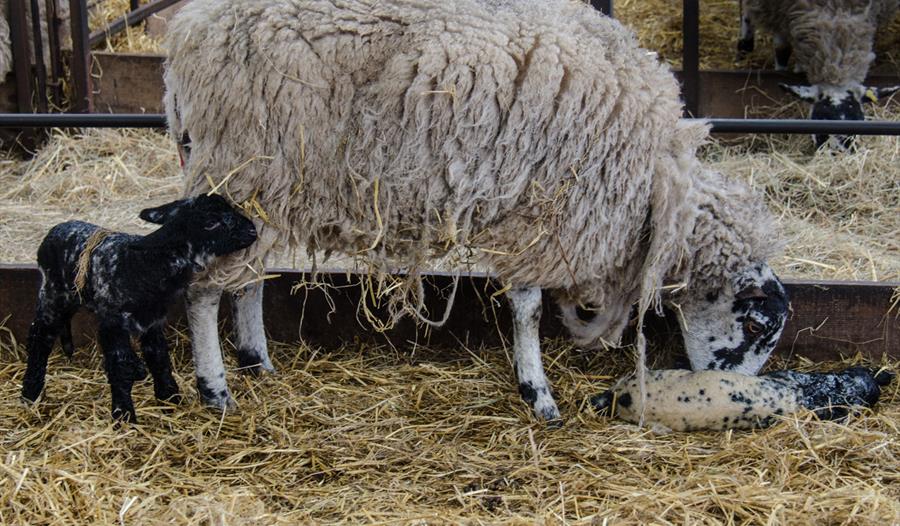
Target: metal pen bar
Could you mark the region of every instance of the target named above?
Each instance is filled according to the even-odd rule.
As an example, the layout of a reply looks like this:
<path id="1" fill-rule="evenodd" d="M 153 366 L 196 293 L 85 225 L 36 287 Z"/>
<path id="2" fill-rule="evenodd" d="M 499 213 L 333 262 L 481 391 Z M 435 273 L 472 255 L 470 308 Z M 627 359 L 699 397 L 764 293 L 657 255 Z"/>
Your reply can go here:
<path id="1" fill-rule="evenodd" d="M 102 29 L 90 34 L 89 41 L 91 46 L 96 45 L 103 42 L 111 36 L 120 32 L 128 26 L 136 25 L 150 16 L 174 4 L 181 0 L 159 0 L 139 7 L 110 23 L 109 25 Z"/>
<path id="2" fill-rule="evenodd" d="M 610 17 L 614 17 L 613 10 L 613 0 L 591 0 L 592 7 L 604 14 Z"/>
<path id="3" fill-rule="evenodd" d="M 710 124 L 713 133 L 796 134 L 836 134 L 859 135 L 900 135 L 900 121 L 850 121 L 787 119 L 699 119 Z M 166 128 L 166 117 L 162 114 L 0 114 L 0 128 L 80 127 Z"/>
<path id="4" fill-rule="evenodd" d="M 685 116 L 692 117 L 698 117 L 699 101 L 699 0 L 683 0 L 683 72 L 682 91 L 685 107 Z"/>
<path id="5" fill-rule="evenodd" d="M 92 80 L 90 75 L 92 60 L 88 38 L 89 31 L 88 22 L 88 11 L 85 0 L 69 0 L 70 10 L 70 19 L 73 47 L 73 51 L 71 67 L 74 87 L 73 111 L 89 113 L 93 111 L 93 101 Z"/>

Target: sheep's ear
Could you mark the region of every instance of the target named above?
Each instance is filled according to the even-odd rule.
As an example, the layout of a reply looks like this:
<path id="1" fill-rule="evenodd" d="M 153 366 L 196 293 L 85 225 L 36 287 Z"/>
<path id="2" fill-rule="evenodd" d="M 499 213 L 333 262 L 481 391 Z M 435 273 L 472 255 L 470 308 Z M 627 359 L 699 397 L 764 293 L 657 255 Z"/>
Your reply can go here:
<path id="1" fill-rule="evenodd" d="M 813 86 L 791 85 L 782 83 L 778 84 L 783 90 L 808 103 L 815 103 L 819 94 L 819 87 Z"/>
<path id="2" fill-rule="evenodd" d="M 873 103 L 885 98 L 890 97 L 898 91 L 900 91 L 900 85 L 885 87 L 867 87 L 861 101 L 867 103 Z"/>
<path id="3" fill-rule="evenodd" d="M 759 286 L 753 285 L 739 292 L 735 296 L 737 300 L 763 299 L 767 299 L 769 297 L 767 295 Z"/>
<path id="4" fill-rule="evenodd" d="M 183 206 L 189 202 L 189 199 L 182 199 L 162 205 L 157 207 L 144 209 L 140 212 L 139 217 L 145 221 L 156 224 L 164 224 L 171 220 Z"/>

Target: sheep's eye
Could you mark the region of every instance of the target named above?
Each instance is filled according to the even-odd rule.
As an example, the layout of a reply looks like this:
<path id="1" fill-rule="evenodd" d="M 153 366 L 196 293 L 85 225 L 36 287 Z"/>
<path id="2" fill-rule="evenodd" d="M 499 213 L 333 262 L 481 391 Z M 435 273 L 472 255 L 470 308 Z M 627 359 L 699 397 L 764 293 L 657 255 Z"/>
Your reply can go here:
<path id="1" fill-rule="evenodd" d="M 750 321 L 745 324 L 746 331 L 752 334 L 759 334 L 763 329 L 762 325 L 754 321 Z"/>
<path id="2" fill-rule="evenodd" d="M 213 230 L 220 227 L 221 223 L 218 221 L 207 221 L 204 225 L 204 229 L 208 231 Z"/>

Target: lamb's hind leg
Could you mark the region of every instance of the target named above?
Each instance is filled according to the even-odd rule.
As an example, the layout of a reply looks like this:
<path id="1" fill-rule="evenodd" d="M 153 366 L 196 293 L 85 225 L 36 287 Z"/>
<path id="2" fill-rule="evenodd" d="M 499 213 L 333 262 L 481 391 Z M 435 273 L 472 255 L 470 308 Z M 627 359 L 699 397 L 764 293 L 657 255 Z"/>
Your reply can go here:
<path id="1" fill-rule="evenodd" d="M 47 365 L 55 340 L 64 330 L 70 330 L 67 325 L 72 313 L 77 309 L 77 305 L 72 305 L 65 293 L 60 291 L 51 284 L 45 282 L 42 286 L 39 294 L 35 317 L 30 327 L 26 345 L 27 355 L 27 366 L 23 381 L 22 396 L 27 400 L 33 402 L 37 400 L 45 384 Z"/>
<path id="2" fill-rule="evenodd" d="M 189 287 L 186 296 L 187 313 L 198 391 L 204 404 L 221 409 L 232 408 L 236 405 L 227 387 L 224 364 L 218 334 L 218 314 L 220 301 L 223 290 L 218 287 L 195 285 Z"/>
<path id="3" fill-rule="evenodd" d="M 538 417 L 548 421 L 560 419 L 560 415 L 542 365 L 538 330 L 541 313 L 541 289 L 534 287 L 529 288 L 514 288 L 506 293 L 512 310 L 514 329 L 513 343 L 514 353 L 513 364 L 519 384 L 519 390 L 523 400 L 531 406 Z"/>
<path id="4" fill-rule="evenodd" d="M 247 286 L 241 291 L 232 295 L 233 314 L 236 336 L 238 364 L 242 371 L 257 374 L 262 371 L 271 372 L 275 370 L 269 358 L 263 318 L 263 282 L 258 282 Z"/>
<path id="5" fill-rule="evenodd" d="M 98 330 L 98 340 L 104 356 L 104 364 L 111 390 L 112 402 L 112 417 L 116 420 L 122 420 L 135 423 L 137 420 L 131 394 L 133 383 L 137 380 L 143 379 L 146 375 L 146 370 L 131 346 L 131 340 L 130 333 L 124 329 L 124 325 L 111 320 L 104 320 Z"/>

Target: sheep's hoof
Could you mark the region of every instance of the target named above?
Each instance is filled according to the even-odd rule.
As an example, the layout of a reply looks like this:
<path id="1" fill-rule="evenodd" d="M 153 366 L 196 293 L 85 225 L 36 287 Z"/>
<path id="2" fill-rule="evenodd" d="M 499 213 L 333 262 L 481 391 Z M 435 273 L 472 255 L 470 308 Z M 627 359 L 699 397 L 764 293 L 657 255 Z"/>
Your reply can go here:
<path id="1" fill-rule="evenodd" d="M 561 427 L 562 423 L 561 415 L 555 403 L 551 399 L 549 402 L 541 403 L 536 403 L 534 407 L 534 411 L 537 417 L 547 423 L 548 427 L 556 428 Z"/>
<path id="2" fill-rule="evenodd" d="M 201 399 L 203 404 L 220 412 L 232 412 L 236 411 L 238 406 L 236 402 L 226 390 L 224 396 L 206 397 L 201 394 Z"/>
<path id="3" fill-rule="evenodd" d="M 245 374 L 249 374 L 254 376 L 258 376 L 264 373 L 274 373 L 275 369 L 268 357 L 268 356 L 253 350 L 245 350 L 238 350 L 237 356 L 239 371 Z"/>

